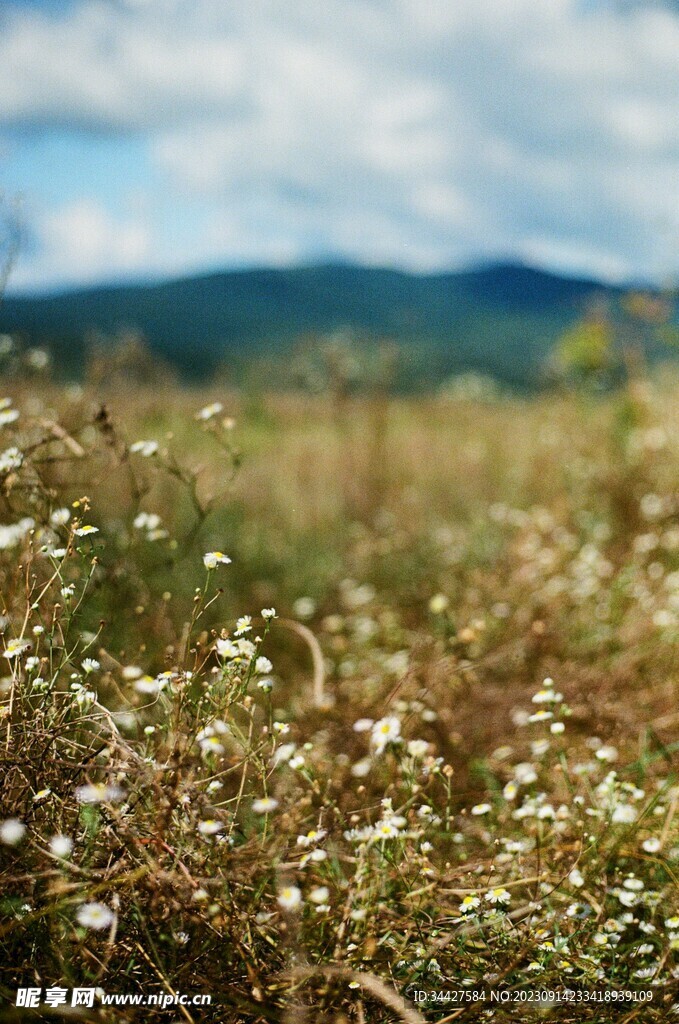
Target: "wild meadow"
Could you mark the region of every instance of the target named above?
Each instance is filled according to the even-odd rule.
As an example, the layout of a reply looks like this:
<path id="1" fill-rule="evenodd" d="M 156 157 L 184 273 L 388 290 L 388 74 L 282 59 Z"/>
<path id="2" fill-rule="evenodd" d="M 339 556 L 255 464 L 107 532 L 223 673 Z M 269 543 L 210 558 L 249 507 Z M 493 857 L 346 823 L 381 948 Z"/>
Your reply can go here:
<path id="1" fill-rule="evenodd" d="M 6 381 L 0 425 L 0 677 L 0 1020 L 219 1021 L 265 1024 L 455 1021 L 667 1021 L 679 1013 L 679 730 L 677 642 L 679 635 L 679 385 L 672 375 L 636 379 L 608 396 L 567 392 L 527 397 L 456 393 L 429 397 L 273 394 L 114 383 L 60 386 L 36 374 Z M 94 1007 L 16 1008 L 19 987 L 97 989 Z M 100 993 L 164 994 L 168 1007 L 103 1006 Z M 209 1007 L 168 1000 L 208 993 Z"/>

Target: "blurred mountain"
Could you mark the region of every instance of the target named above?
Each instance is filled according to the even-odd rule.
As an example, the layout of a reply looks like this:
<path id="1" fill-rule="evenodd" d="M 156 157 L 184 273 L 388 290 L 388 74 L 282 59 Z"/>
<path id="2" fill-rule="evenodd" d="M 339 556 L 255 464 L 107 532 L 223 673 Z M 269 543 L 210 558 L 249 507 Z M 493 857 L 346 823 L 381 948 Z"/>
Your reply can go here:
<path id="1" fill-rule="evenodd" d="M 522 387 L 537 383 L 545 359 L 559 334 L 579 317 L 591 302 L 618 297 L 616 290 L 592 280 L 566 278 L 524 266 L 505 264 L 456 273 L 421 275 L 348 265 L 333 264 L 293 269 L 261 269 L 225 272 L 160 283 L 91 288 L 35 297 L 6 298 L 0 306 L 0 332 L 21 334 L 29 343 L 49 346 L 63 372 L 76 375 L 83 364 L 88 335 L 111 336 L 127 330 L 143 335 L 152 350 L 174 364 L 187 379 L 202 379 L 229 363 L 238 368 L 255 361 L 273 365 L 301 340 L 343 332 L 365 344 L 387 338 L 400 346 L 401 375 L 417 384 L 436 383 L 452 373 L 476 371 Z"/>

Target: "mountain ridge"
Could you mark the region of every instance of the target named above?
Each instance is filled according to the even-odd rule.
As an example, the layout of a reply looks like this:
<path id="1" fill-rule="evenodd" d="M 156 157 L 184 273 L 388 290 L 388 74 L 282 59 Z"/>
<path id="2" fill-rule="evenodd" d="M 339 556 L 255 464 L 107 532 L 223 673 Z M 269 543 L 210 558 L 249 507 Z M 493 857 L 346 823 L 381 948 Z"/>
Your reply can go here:
<path id="1" fill-rule="evenodd" d="M 0 307 L 0 332 L 20 334 L 32 344 L 49 345 L 67 369 L 74 372 L 85 355 L 86 337 L 91 331 L 108 337 L 126 329 L 142 334 L 152 350 L 176 365 L 184 376 L 200 380 L 229 358 L 242 362 L 284 354 L 301 339 L 346 330 L 366 343 L 388 338 L 397 343 L 416 376 L 440 379 L 451 373 L 472 370 L 490 374 L 510 383 L 532 384 L 539 378 L 540 368 L 559 334 L 580 316 L 594 296 L 617 298 L 623 289 L 585 277 L 571 278 L 518 263 L 495 263 L 459 271 L 414 274 L 400 270 L 359 266 L 348 263 L 327 263 L 289 268 L 259 268 L 218 271 L 160 282 L 102 285 L 29 297 L 6 297 Z"/>

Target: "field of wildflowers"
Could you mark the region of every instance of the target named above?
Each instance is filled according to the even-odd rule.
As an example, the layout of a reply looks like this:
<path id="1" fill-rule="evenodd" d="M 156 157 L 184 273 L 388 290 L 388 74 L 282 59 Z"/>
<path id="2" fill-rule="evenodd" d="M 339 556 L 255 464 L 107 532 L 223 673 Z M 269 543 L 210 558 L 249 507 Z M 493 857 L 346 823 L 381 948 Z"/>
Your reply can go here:
<path id="1" fill-rule="evenodd" d="M 0 680 L 0 1020 L 48 1019 L 273 1022 L 500 1021 L 666 1021 L 679 1012 L 678 662 L 679 616 L 679 391 L 673 380 L 636 381 L 618 395 L 375 400 L 248 396 L 147 388 L 98 391 L 14 381 L 0 409 L 0 643 L 4 667 Z M 210 993 L 212 1006 L 104 1007 L 99 993 Z M 16 1007 L 19 988 L 96 990 L 95 1006 Z"/>

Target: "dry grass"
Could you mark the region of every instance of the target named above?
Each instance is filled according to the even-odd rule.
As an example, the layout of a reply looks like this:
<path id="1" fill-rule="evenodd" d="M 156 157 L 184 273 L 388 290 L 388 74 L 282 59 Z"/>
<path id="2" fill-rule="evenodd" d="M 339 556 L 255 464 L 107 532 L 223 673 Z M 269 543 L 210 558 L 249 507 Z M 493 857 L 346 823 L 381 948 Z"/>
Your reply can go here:
<path id="1" fill-rule="evenodd" d="M 492 402 L 265 398 L 172 390 L 95 393 L 15 386 L 11 394 L 20 419 L 5 425 L 0 571 L 4 645 L 10 655 L 2 688 L 0 818 L 11 822 L 1 849 L 0 993 L 11 1005 L 17 985 L 90 985 L 111 992 L 212 992 L 219 1006 L 144 1012 L 145 1018 L 250 1022 L 544 1019 L 545 1010 L 513 1005 L 411 1002 L 411 992 L 488 987 L 649 990 L 652 1004 L 627 1004 L 620 1019 L 660 1021 L 670 1012 L 677 975 L 677 659 L 679 628 L 679 406 L 674 383 L 636 384 L 607 400 L 568 395 Z M 581 1003 L 551 1008 L 549 1020 L 608 1020 L 606 1006 Z M 100 1008 L 92 1020 L 131 1021 L 141 1011 Z M 202 555 L 217 549 L 234 560 L 206 571 Z M 218 399 L 225 408 L 198 421 L 195 412 Z M 54 836 L 71 840 L 67 853 L 55 853 Z M 134 451 L 136 441 L 157 441 L 157 449 Z"/>

